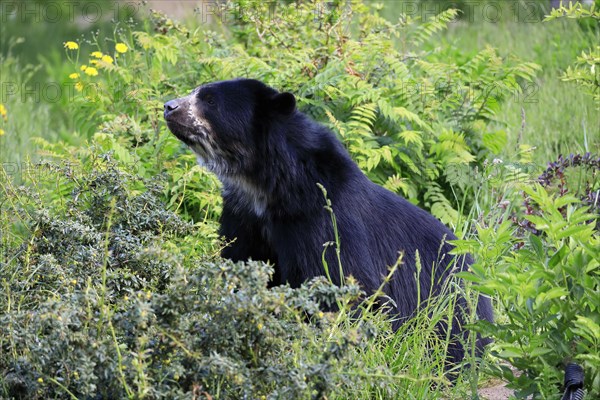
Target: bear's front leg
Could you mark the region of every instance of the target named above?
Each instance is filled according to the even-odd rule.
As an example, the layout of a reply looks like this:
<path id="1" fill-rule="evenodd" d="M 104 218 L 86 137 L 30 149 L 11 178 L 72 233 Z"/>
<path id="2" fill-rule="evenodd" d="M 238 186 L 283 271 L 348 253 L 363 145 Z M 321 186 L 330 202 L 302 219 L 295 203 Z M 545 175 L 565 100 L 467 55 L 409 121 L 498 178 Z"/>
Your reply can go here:
<path id="1" fill-rule="evenodd" d="M 221 252 L 221 256 L 234 262 L 251 260 L 267 262 L 275 266 L 274 275 L 269 283 L 269 287 L 277 285 L 281 283 L 280 276 L 277 265 L 277 257 L 263 236 L 263 228 L 259 219 L 249 219 L 248 216 L 241 216 L 235 213 L 229 208 L 225 207 L 222 213 L 220 221 L 221 224 L 219 232 L 221 237 L 223 237 L 225 244 Z"/>

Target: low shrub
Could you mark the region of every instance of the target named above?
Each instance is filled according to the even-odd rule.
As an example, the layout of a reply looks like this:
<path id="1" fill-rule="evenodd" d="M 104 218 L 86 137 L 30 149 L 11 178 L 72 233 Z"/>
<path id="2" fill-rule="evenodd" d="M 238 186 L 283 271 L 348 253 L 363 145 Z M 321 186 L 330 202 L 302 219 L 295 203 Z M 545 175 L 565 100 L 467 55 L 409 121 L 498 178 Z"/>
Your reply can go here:
<path id="1" fill-rule="evenodd" d="M 365 398 L 389 398 L 402 391 L 417 393 L 419 398 L 466 392 L 464 386 L 449 387 L 443 373 L 446 342 L 435 333 L 435 322 L 447 317 L 449 297 L 433 302 L 394 335 L 389 318 L 381 309 L 373 309 L 375 296 L 358 305 L 364 294 L 351 278 L 341 287 L 334 286 L 322 276 L 297 289 L 281 286 L 269 289 L 267 284 L 273 267 L 260 262 L 233 263 L 218 258 L 220 244 L 211 223 L 190 224 L 166 208 L 161 199 L 166 178 L 160 175 L 148 181 L 125 171 L 111 155 L 99 153 L 79 163 L 43 163 L 25 173 L 25 186 L 15 186 L 2 169 L 0 215 L 0 255 L 0 397 L 22 399 L 69 398 L 272 398 L 346 398 L 350 392 Z M 338 310 L 324 313 L 323 307 Z"/>

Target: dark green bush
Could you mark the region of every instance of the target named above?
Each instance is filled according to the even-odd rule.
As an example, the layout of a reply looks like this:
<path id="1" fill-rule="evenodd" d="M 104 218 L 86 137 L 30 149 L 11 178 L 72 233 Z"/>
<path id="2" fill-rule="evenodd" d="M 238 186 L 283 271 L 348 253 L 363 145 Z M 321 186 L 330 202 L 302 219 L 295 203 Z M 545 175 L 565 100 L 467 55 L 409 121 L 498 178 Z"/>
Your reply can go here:
<path id="1" fill-rule="evenodd" d="M 0 214 L 1 247 L 0 282 L 0 397 L 21 399 L 84 398 L 346 398 L 348 393 L 361 393 L 362 397 L 390 398 L 400 391 L 410 391 L 429 398 L 448 390 L 463 393 L 464 388 L 448 389 L 442 374 L 446 343 L 435 335 L 435 322 L 447 316 L 446 299 L 432 304 L 394 336 L 383 310 L 371 310 L 375 297 L 359 307 L 360 287 L 350 278 L 343 287 L 335 287 L 322 277 L 293 290 L 287 286 L 266 288 L 272 267 L 261 262 L 233 263 L 216 258 L 220 246 L 211 227 L 189 224 L 167 209 L 161 201 L 163 175 L 149 181 L 122 171 L 110 154 L 88 158 L 80 164 L 43 163 L 29 186 L 15 187 L 2 170 Z M 337 312 L 322 312 L 322 306 L 338 308 Z M 62 188 L 60 197 L 51 187 Z"/>
<path id="2" fill-rule="evenodd" d="M 328 371 L 345 356 L 347 347 L 361 342 L 342 336 L 328 342 L 328 347 L 289 359 L 283 356 L 286 346 L 319 334 L 329 325 L 318 305 L 340 298 L 356 299 L 359 293 L 356 286 L 333 288 L 323 280 L 316 281 L 299 290 L 284 288 L 266 290 L 271 267 L 260 263 L 238 264 L 211 261 L 205 254 L 215 250 L 214 236 L 202 237 L 201 231 L 169 211 L 159 199 L 162 189 L 158 180 L 146 181 L 120 170 L 108 154 L 88 160 L 83 166 L 45 164 L 37 166 L 46 176 L 34 182 L 42 189 L 45 183 L 55 183 L 66 193 L 53 201 L 44 188 L 37 194 L 33 188 L 15 187 L 3 179 L 3 196 L 11 201 L 2 205 L 2 231 L 11 236 L 2 243 L 2 291 L 0 301 L 2 395 L 22 398 L 79 397 L 123 398 L 128 397 L 169 398 L 184 397 L 196 391 L 236 398 L 260 393 L 295 398 L 306 392 L 326 393 L 333 384 Z M 312 315 L 320 322 L 313 324 L 303 322 Z"/>
<path id="3" fill-rule="evenodd" d="M 2 357 L 0 364 L 3 397 L 32 398 L 190 398 L 191 394 L 199 398 L 261 398 L 291 398 L 322 397 L 340 383 L 338 372 L 351 362 L 347 357 L 349 347 L 361 344 L 360 334 L 351 339 L 340 335 L 328 339 L 322 348 L 316 339 L 329 331 L 329 319 L 318 316 L 319 292 L 355 298 L 357 288 L 335 289 L 323 280 L 316 281 L 299 290 L 286 289 L 267 290 L 265 285 L 272 268 L 260 263 L 238 264 L 199 261 L 192 270 L 177 269 L 162 293 L 131 291 L 129 296 L 114 297 L 108 288 L 89 284 L 67 290 L 61 295 L 54 293 L 34 307 L 1 315 Z M 315 315 L 315 324 L 302 323 L 301 315 Z M 302 352 L 297 346 L 303 343 Z"/>

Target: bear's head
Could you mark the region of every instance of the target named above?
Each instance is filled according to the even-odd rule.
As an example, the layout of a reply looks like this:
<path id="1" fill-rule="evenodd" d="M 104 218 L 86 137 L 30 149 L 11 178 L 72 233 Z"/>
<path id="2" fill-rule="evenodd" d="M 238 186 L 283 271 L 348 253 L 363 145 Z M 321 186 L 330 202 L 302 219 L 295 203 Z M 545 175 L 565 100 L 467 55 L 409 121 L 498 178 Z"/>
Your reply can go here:
<path id="1" fill-rule="evenodd" d="M 164 104 L 164 117 L 171 132 L 179 139 L 190 147 L 196 153 L 199 163 L 218 175 L 223 177 L 242 174 L 252 168 L 252 164 L 260 160 L 259 150 L 270 130 L 270 125 L 279 119 L 294 114 L 296 107 L 295 97 L 290 93 L 281 93 L 256 80 L 248 79 L 236 79 L 232 80 L 210 83 L 198 87 L 187 96 L 171 100 Z"/>

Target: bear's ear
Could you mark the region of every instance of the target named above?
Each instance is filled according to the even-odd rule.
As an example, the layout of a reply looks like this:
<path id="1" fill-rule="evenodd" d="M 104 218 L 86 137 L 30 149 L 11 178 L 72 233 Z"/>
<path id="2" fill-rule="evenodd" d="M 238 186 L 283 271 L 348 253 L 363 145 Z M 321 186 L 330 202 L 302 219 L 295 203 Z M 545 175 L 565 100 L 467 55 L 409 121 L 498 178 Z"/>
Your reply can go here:
<path id="1" fill-rule="evenodd" d="M 272 103 L 275 110 L 282 114 L 287 115 L 291 114 L 295 110 L 296 106 L 296 102 L 295 98 L 293 94 L 288 92 L 283 92 L 277 94 L 272 97 Z"/>

